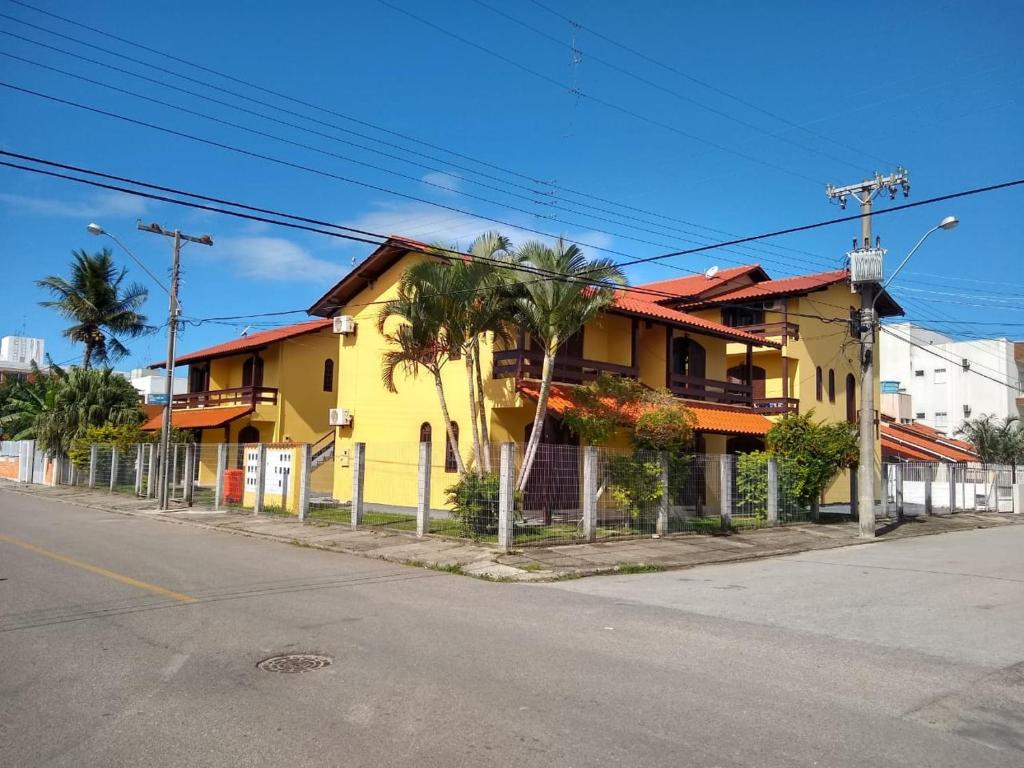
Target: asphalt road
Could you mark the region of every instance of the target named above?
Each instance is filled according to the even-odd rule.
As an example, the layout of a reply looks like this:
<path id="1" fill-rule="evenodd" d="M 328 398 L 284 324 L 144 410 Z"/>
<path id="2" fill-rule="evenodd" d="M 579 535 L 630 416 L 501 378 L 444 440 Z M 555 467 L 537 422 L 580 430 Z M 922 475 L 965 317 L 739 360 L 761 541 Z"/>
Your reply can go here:
<path id="1" fill-rule="evenodd" d="M 0 490 L 0 764 L 14 766 L 703 766 L 1024 766 L 1024 526 L 954 534 L 749 563 L 626 577 L 607 577 L 548 585 L 500 584 L 162 522 L 46 502 Z M 276 653 L 317 652 L 334 658 L 328 669 L 291 675 L 260 671 L 257 662 Z"/>

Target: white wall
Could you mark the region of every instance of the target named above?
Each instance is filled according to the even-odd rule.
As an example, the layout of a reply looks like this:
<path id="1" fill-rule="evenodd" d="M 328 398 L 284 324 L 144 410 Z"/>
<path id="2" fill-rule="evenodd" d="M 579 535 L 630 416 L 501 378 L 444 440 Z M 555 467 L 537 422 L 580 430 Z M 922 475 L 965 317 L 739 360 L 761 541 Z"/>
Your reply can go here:
<path id="1" fill-rule="evenodd" d="M 1004 338 L 957 342 L 944 335 L 911 323 L 899 323 L 884 326 L 900 337 L 908 338 L 927 349 L 922 349 L 889 333 L 880 333 L 880 372 L 882 381 L 899 381 L 900 389 L 911 395 L 911 409 L 914 420 L 949 434 L 953 433 L 965 418 L 964 405 L 970 408 L 968 419 L 991 413 L 999 417 L 1022 415 L 1015 400 L 1021 395 L 1021 371 L 1014 359 L 1014 343 Z M 966 370 L 961 363 L 966 357 L 970 367 Z"/>
<path id="2" fill-rule="evenodd" d="M 0 341 L 0 361 L 11 363 L 21 363 L 27 365 L 34 361 L 40 366 L 44 364 L 45 343 L 44 339 L 40 338 L 16 336 L 5 336 Z"/>
<path id="3" fill-rule="evenodd" d="M 165 373 L 147 369 L 133 369 L 128 377 L 131 384 L 149 403 L 151 395 L 162 395 L 166 393 L 166 384 Z M 187 377 L 174 377 L 173 382 L 173 394 L 181 394 L 187 392 Z"/>

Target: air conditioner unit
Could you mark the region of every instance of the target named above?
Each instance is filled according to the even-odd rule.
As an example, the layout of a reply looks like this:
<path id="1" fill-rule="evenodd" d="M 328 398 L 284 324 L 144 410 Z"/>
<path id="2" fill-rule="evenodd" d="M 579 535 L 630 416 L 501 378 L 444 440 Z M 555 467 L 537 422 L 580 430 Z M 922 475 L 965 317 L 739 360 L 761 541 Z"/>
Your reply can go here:
<path id="1" fill-rule="evenodd" d="M 333 408 L 329 410 L 329 426 L 350 426 L 352 423 L 352 415 L 350 410 L 341 408 Z"/>
<path id="2" fill-rule="evenodd" d="M 342 315 L 333 318 L 332 330 L 336 334 L 346 335 L 355 333 L 356 325 L 354 318 L 348 315 Z"/>
<path id="3" fill-rule="evenodd" d="M 969 371 L 971 366 L 971 361 L 967 358 L 962 358 L 961 366 L 963 371 Z"/>
<path id="4" fill-rule="evenodd" d="M 764 311 L 781 312 L 785 311 L 786 305 L 785 300 L 775 300 L 764 302 L 763 307 Z"/>
<path id="5" fill-rule="evenodd" d="M 969 417 L 971 415 L 972 409 L 970 405 L 964 403 L 963 408 L 963 413 L 965 417 Z"/>

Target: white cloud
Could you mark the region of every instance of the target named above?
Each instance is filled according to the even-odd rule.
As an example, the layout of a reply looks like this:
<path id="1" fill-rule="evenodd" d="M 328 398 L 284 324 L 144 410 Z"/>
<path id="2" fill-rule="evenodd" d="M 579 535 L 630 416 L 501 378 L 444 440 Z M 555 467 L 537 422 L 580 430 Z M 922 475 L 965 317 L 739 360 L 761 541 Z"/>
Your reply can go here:
<path id="1" fill-rule="evenodd" d="M 145 199 L 110 191 L 96 193 L 84 199 L 74 200 L 34 197 L 10 193 L 0 193 L 0 202 L 16 213 L 27 215 L 49 216 L 71 218 L 92 219 L 141 216 L 148 209 Z"/>
<path id="2" fill-rule="evenodd" d="M 284 238 L 260 236 L 246 237 L 218 238 L 210 252 L 210 257 L 229 262 L 239 274 L 253 279 L 279 281 L 329 283 L 338 280 L 347 269 L 344 265 L 316 258 L 301 246 Z"/>
<path id="3" fill-rule="evenodd" d="M 460 179 L 443 172 L 430 172 L 423 176 L 421 180 L 432 189 L 442 188 L 450 192 L 455 192 L 459 190 L 460 184 Z"/>

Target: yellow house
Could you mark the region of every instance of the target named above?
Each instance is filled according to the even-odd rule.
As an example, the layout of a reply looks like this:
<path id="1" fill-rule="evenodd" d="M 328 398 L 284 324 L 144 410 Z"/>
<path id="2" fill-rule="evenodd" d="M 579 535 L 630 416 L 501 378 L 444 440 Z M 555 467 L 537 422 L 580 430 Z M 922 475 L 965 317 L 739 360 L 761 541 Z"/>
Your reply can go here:
<path id="1" fill-rule="evenodd" d="M 859 296 L 851 292 L 848 271 L 841 270 L 773 279 L 758 265 L 746 265 L 719 271 L 710 277 L 699 276 L 648 283 L 642 287 L 675 296 L 658 302 L 778 343 L 754 349 L 749 369 L 754 401 L 767 414 L 813 411 L 817 420 L 859 422 L 859 346 L 850 331 L 851 314 L 860 303 Z M 748 375 L 748 363 L 745 348 L 731 343 L 727 349 L 727 376 L 735 382 Z M 849 479 L 844 477 L 833 485 L 825 499 L 826 503 L 850 501 Z M 876 306 L 881 317 L 903 315 L 903 309 L 884 291 Z M 875 403 L 880 402 L 879 366 L 875 365 Z M 876 441 L 879 437 L 877 412 L 871 416 L 876 423 Z M 881 458 L 880 442 L 876 444 L 876 462 Z M 760 447 L 753 440 L 748 447 Z"/>
<path id="2" fill-rule="evenodd" d="M 278 444 L 310 443 L 329 453 L 335 436 L 329 424 L 329 411 L 335 404 L 338 385 L 338 345 L 329 320 L 316 319 L 256 333 L 177 357 L 175 365 L 188 365 L 188 392 L 172 397 L 172 426 L 194 432 L 199 445 L 227 443 L 240 445 L 257 443 Z M 144 430 L 160 429 L 162 415 L 158 414 L 145 423 Z M 207 451 L 201 451 L 203 468 L 212 461 Z M 241 466 L 242 458 L 232 456 L 232 466 Z M 165 367 L 162 362 L 153 367 Z"/>
<path id="3" fill-rule="evenodd" d="M 444 489 L 453 483 L 455 469 L 431 376 L 421 373 L 417 378 L 396 374 L 397 393 L 389 393 L 380 380 L 382 354 L 389 344 L 376 326 L 381 304 L 395 296 L 401 274 L 415 261 L 439 257 L 424 255 L 425 244 L 392 236 L 312 306 L 309 313 L 327 318 L 346 317 L 347 331 L 338 337 L 337 358 L 343 373 L 338 388 L 336 407 L 347 412 L 349 423 L 338 428 L 335 460 L 334 497 L 342 502 L 351 498 L 352 474 L 349 468 L 355 443 L 366 443 L 365 502 L 413 508 L 417 500 L 416 467 L 419 442 L 432 442 L 431 507 L 444 507 Z M 645 292 L 626 289 L 618 293 L 615 303 L 564 345 L 556 360 L 553 392 L 542 441 L 547 445 L 573 444 L 574 438 L 558 419 L 566 404 L 566 386 L 592 379 L 602 371 L 629 377 L 659 389 L 666 387 L 682 398 L 695 414 L 698 450 L 724 454 L 731 440 L 763 437 L 771 423 L 754 406 L 751 383 L 730 381 L 727 351 L 734 345 L 752 359 L 754 348 L 780 349 L 780 342 L 656 303 Z M 491 443 L 526 441 L 533 422 L 542 355 L 521 335 L 509 348 L 497 348 L 488 340 L 481 349 L 485 406 Z M 442 376 L 451 416 L 460 427 L 459 448 L 467 462 L 472 451 L 468 431 L 471 420 L 464 365 L 458 361 L 446 364 Z M 391 319 L 383 332 L 388 333 L 399 320 Z"/>

